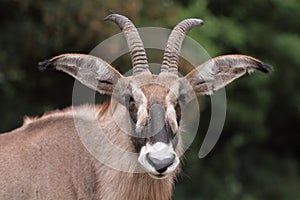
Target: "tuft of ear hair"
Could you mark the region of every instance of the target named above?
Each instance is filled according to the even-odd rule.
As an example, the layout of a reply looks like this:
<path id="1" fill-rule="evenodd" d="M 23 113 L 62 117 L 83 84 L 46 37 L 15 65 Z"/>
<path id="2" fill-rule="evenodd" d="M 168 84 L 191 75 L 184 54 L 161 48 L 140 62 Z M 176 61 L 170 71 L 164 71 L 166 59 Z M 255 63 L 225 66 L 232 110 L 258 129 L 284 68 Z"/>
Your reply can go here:
<path id="1" fill-rule="evenodd" d="M 261 71 L 265 73 L 269 73 L 273 71 L 273 67 L 270 65 L 262 62 L 258 62 L 258 60 L 256 63 L 258 67 L 257 66 L 257 70 Z"/>
<path id="2" fill-rule="evenodd" d="M 53 62 L 49 59 L 42 61 L 38 63 L 38 68 L 40 71 L 44 71 L 49 69 L 53 69 L 54 67 Z"/>

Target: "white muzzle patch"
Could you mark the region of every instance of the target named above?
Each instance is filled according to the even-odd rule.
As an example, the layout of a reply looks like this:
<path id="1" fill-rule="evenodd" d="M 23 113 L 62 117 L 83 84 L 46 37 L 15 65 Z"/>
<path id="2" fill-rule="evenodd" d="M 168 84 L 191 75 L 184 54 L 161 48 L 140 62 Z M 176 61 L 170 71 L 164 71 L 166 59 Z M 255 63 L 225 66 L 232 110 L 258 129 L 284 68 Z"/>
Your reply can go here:
<path id="1" fill-rule="evenodd" d="M 140 154 L 138 160 L 141 165 L 148 171 L 150 175 L 155 175 L 154 178 L 162 178 L 166 175 L 171 173 L 174 172 L 177 167 L 179 163 L 179 159 L 173 148 L 172 144 L 171 143 L 167 144 L 160 142 L 158 142 L 154 144 L 146 143 L 146 145 L 141 148 Z"/>

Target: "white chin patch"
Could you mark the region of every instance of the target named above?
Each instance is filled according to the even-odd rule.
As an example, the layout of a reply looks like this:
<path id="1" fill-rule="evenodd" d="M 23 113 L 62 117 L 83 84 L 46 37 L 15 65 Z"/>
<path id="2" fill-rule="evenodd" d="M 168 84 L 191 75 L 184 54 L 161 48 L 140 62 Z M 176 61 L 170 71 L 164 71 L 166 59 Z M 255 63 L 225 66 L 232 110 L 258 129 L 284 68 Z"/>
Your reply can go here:
<path id="1" fill-rule="evenodd" d="M 168 174 L 174 172 L 177 167 L 179 163 L 179 159 L 173 148 L 173 147 L 171 143 L 167 144 L 159 142 L 158 142 L 154 144 L 145 143 L 147 144 L 141 148 L 140 154 L 138 160 L 141 165 L 149 172 L 151 177 L 158 178 L 158 179 L 163 178 Z M 163 161 L 163 160 L 171 158 L 175 156 L 175 158 L 171 165 L 168 166 L 165 171 L 161 172 L 158 172 L 153 165 L 153 164 L 150 163 L 148 158 L 150 157 L 153 159 Z"/>

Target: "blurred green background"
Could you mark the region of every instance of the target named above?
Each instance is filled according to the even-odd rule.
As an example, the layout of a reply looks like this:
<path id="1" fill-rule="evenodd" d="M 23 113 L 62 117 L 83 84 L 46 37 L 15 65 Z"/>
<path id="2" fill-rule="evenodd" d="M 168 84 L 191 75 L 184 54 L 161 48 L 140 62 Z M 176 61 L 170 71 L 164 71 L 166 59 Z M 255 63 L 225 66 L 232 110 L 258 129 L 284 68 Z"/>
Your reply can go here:
<path id="1" fill-rule="evenodd" d="M 64 108 L 72 104 L 72 89 L 74 80 L 65 74 L 52 71 L 44 73 L 38 71 L 37 63 L 42 60 L 63 53 L 70 52 L 89 53 L 98 43 L 121 31 L 112 23 L 101 21 L 110 11 L 128 16 L 139 27 L 153 26 L 171 28 L 182 19 L 193 17 L 205 20 L 205 26 L 193 29 L 188 35 L 201 44 L 213 58 L 218 55 L 236 53 L 249 55 L 260 59 L 274 66 L 274 72 L 269 75 L 259 73 L 239 79 L 226 88 L 228 105 L 225 126 L 220 139 L 211 153 L 202 160 L 197 157 L 210 117 L 209 97 L 201 98 L 201 104 L 205 107 L 202 112 L 199 131 L 196 139 L 186 154 L 183 170 L 176 183 L 174 199 L 204 200 L 247 200 L 266 199 L 279 200 L 286 199 L 290 200 L 300 199 L 300 149 L 298 144 L 300 137 L 300 81 L 300 0 L 251 0 L 247 1 L 233 0 L 148 0 L 144 1 L 130 0 L 53 0 L 49 1 L 39 0 L 0 0 L 0 107 L 1 113 L 0 132 L 8 131 L 21 125 L 24 115 L 35 116 L 50 110 Z M 129 57 L 118 59 L 114 64 L 118 70 L 122 65 L 130 66 Z M 149 57 L 151 63 L 159 59 Z"/>

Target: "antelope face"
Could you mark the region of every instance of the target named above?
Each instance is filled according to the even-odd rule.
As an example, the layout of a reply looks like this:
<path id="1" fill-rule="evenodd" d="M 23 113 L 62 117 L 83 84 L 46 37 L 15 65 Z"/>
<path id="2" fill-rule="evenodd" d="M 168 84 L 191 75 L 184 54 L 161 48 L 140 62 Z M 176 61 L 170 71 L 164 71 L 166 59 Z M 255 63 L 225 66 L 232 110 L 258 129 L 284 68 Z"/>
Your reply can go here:
<path id="1" fill-rule="evenodd" d="M 157 178 L 161 178 L 170 173 L 175 171 L 179 163 L 178 151 L 177 150 L 179 140 L 181 115 L 181 103 L 179 100 L 179 96 L 178 77 L 171 75 L 145 75 L 136 76 L 134 80 L 130 81 L 129 87 L 131 90 L 130 94 L 128 95 L 124 104 L 127 108 L 131 119 L 132 133 L 132 141 L 135 148 L 139 154 L 138 161 L 149 173 Z M 140 79 L 144 81 L 138 81 Z"/>
<path id="2" fill-rule="evenodd" d="M 203 25 L 203 21 L 199 19 L 187 19 L 180 22 L 172 31 L 167 43 L 162 62 L 161 73 L 158 75 L 154 75 L 150 72 L 145 50 L 143 44 L 135 27 L 129 19 L 123 16 L 116 14 L 111 14 L 105 20 L 110 20 L 116 23 L 123 31 L 128 44 L 133 66 L 133 75 L 129 77 L 125 77 L 110 65 L 100 58 L 88 55 L 78 54 L 63 54 L 39 63 L 41 69 L 53 68 L 64 71 L 78 80 L 85 85 L 102 94 L 106 94 L 114 96 L 119 102 L 128 108 L 129 114 L 131 119 L 132 133 L 132 141 L 135 148 L 139 155 L 138 160 L 143 167 L 151 174 L 156 177 L 163 177 L 175 171 L 179 163 L 178 152 L 180 152 L 180 129 L 182 102 L 186 103 L 198 95 L 211 94 L 215 91 L 225 86 L 234 80 L 249 72 L 257 70 L 265 72 L 271 72 L 271 67 L 252 57 L 240 55 L 230 55 L 217 57 L 209 60 L 199 66 L 184 77 L 178 77 L 178 63 L 181 45 L 185 35 L 191 28 Z"/>

